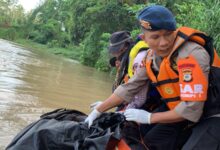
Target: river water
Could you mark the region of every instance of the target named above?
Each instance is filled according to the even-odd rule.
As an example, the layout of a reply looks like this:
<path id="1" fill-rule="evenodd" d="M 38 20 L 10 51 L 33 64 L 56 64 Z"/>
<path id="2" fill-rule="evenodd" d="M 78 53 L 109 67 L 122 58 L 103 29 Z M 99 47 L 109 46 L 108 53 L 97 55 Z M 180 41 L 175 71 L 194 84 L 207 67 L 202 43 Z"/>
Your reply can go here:
<path id="1" fill-rule="evenodd" d="M 79 63 L 62 58 L 40 51 L 36 51 L 27 49 L 5 40 L 0 40 L 0 149 L 4 149 L 19 131 L 30 123 L 37 120 L 41 114 L 51 111 L 58 108 L 67 108 L 76 109 L 89 114 L 89 104 L 95 101 L 105 99 L 110 95 L 111 91 L 112 78 L 106 73 L 99 72 L 92 68 L 81 65 Z"/>

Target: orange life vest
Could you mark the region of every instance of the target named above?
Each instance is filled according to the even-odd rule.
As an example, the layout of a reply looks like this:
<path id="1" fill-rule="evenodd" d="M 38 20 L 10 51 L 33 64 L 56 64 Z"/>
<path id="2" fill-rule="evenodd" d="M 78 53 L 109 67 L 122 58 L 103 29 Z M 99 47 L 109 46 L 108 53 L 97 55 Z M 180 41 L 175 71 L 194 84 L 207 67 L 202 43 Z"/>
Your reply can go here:
<path id="1" fill-rule="evenodd" d="M 211 59 L 211 66 L 220 66 L 220 60 L 215 50 L 212 54 L 208 44 L 209 43 L 208 38 L 204 33 L 194 29 L 186 27 L 182 27 L 177 30 L 177 37 L 174 44 L 173 48 L 170 54 L 162 60 L 158 74 L 156 76 L 152 69 L 152 60 L 146 59 L 146 66 L 147 74 L 151 81 L 153 85 L 155 85 L 163 100 L 166 102 L 169 109 L 174 109 L 176 105 L 182 101 L 180 100 L 189 101 L 205 101 L 207 98 L 208 81 L 203 75 L 202 71 L 197 62 L 191 55 L 186 62 L 190 62 L 188 67 L 195 67 L 197 73 L 201 71 L 201 76 L 193 78 L 190 70 L 184 69 L 186 70 L 181 70 L 181 67 L 187 68 L 181 62 L 181 58 L 178 62 L 178 69 L 171 63 L 174 55 L 184 43 L 188 41 L 192 41 L 201 45 L 207 50 L 210 55 Z M 202 84 L 195 84 L 192 86 L 186 82 L 181 82 L 180 80 L 190 81 L 192 79 Z M 151 49 L 148 53 L 149 57 L 153 55 L 153 51 Z M 189 66 L 193 64 L 196 66 Z M 201 85 L 203 90 L 201 92 Z M 196 92 L 192 91 L 196 89 Z M 194 100 L 193 97 L 197 97 Z"/>

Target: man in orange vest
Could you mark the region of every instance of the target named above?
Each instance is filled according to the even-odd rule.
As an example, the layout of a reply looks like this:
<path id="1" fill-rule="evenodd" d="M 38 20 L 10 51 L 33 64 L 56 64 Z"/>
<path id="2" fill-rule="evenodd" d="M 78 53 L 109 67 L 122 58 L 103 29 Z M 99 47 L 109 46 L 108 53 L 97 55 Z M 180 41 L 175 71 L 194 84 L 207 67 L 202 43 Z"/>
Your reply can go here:
<path id="1" fill-rule="evenodd" d="M 149 83 L 155 86 L 168 107 L 167 111 L 161 112 L 148 112 L 144 110 L 136 109 L 129 109 L 124 112 L 127 121 L 134 121 L 143 124 L 156 124 L 150 131 L 146 133 L 144 140 L 150 147 L 150 149 L 162 149 L 173 150 L 178 149 L 177 144 L 177 140 L 181 135 L 181 131 L 190 123 L 197 123 L 194 128 L 191 136 L 183 148 L 185 150 L 196 149 L 205 150 L 211 147 L 218 147 L 220 139 L 220 95 L 214 89 L 220 90 L 220 79 L 213 78 L 215 73 L 220 74 L 220 61 L 216 53 L 211 47 L 207 36 L 203 33 L 193 29 L 185 27 L 176 29 L 176 22 L 172 13 L 165 7 L 157 5 L 153 5 L 145 8 L 139 13 L 138 17 L 145 40 L 148 44 L 150 49 L 146 57 L 146 61 L 141 65 L 138 73 L 125 84 L 118 87 L 111 96 L 104 101 L 101 105 L 91 112 L 85 121 L 90 125 L 103 112 L 125 101 L 130 101 L 135 94 L 144 86 L 148 86 Z M 212 82 L 213 79 L 217 83 Z"/>

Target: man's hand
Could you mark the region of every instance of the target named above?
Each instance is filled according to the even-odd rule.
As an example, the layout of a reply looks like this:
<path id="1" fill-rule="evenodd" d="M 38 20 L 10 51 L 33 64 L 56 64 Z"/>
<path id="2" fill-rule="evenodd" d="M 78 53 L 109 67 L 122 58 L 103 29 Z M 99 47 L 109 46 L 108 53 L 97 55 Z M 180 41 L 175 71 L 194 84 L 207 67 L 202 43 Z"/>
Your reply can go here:
<path id="1" fill-rule="evenodd" d="M 85 120 L 85 121 L 83 122 L 88 123 L 88 127 L 90 128 L 90 127 L 93 123 L 93 121 L 101 115 L 101 111 L 100 113 L 97 109 L 94 109 L 88 116 Z"/>
<path id="2" fill-rule="evenodd" d="M 90 109 L 94 110 L 95 109 L 100 105 L 102 104 L 102 101 L 98 101 L 94 103 L 93 102 L 90 106 Z"/>
<path id="3" fill-rule="evenodd" d="M 148 112 L 140 109 L 128 109 L 124 112 L 124 116 L 125 116 L 127 121 L 133 121 L 144 124 L 150 124 L 151 122 L 150 123 L 151 117 L 151 113 Z"/>

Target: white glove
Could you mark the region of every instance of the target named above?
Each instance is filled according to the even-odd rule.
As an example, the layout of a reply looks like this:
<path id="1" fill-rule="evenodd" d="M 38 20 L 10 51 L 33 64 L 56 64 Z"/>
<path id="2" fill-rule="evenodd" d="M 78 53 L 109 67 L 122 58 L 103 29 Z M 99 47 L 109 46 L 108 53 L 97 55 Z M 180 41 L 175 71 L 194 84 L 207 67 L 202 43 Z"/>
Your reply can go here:
<path id="1" fill-rule="evenodd" d="M 144 124 L 150 124 L 151 122 L 150 123 L 151 117 L 151 113 L 148 112 L 140 109 L 126 109 L 124 113 L 124 117 L 125 116 L 127 121 L 133 121 Z"/>
<path id="2" fill-rule="evenodd" d="M 90 106 L 90 109 L 94 110 L 95 109 L 100 105 L 102 104 L 102 101 L 98 101 L 94 103 L 93 102 Z"/>
<path id="3" fill-rule="evenodd" d="M 99 117 L 102 113 L 100 112 L 96 109 L 94 109 L 88 116 L 85 120 L 85 121 L 83 122 L 88 123 L 88 127 L 90 128 L 90 127 L 93 123 L 94 120 Z"/>

